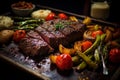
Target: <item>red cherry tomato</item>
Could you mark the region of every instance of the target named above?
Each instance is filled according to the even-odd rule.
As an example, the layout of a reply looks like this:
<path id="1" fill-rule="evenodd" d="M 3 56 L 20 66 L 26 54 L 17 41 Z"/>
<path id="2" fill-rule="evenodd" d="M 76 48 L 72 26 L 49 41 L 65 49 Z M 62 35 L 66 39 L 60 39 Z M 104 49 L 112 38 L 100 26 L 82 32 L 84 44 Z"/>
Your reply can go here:
<path id="1" fill-rule="evenodd" d="M 50 12 L 46 18 L 47 22 L 49 20 L 53 20 L 55 17 L 56 16 L 55 13 L 51 12 L 51 14 Z"/>
<path id="2" fill-rule="evenodd" d="M 97 35 L 100 35 L 104 33 L 100 30 L 97 30 L 92 32 L 92 37 L 96 38 Z"/>
<path id="3" fill-rule="evenodd" d="M 68 54 L 61 54 L 59 55 L 58 55 L 56 59 L 56 63 L 57 67 L 61 70 L 68 70 L 72 68 L 73 64 L 71 56 Z"/>
<path id="4" fill-rule="evenodd" d="M 16 30 L 13 35 L 13 39 L 15 42 L 19 42 L 20 40 L 26 36 L 26 31 L 24 30 Z"/>
<path id="5" fill-rule="evenodd" d="M 116 48 L 114 48 L 110 50 L 109 55 L 109 60 L 114 63 L 120 63 L 120 49 Z"/>
<path id="6" fill-rule="evenodd" d="M 90 41 L 83 41 L 81 45 L 81 46 L 83 52 L 88 49 L 88 48 L 92 46 L 92 42 Z"/>
<path id="7" fill-rule="evenodd" d="M 63 13 L 59 13 L 58 16 L 60 19 L 67 19 L 69 17 L 67 15 Z"/>

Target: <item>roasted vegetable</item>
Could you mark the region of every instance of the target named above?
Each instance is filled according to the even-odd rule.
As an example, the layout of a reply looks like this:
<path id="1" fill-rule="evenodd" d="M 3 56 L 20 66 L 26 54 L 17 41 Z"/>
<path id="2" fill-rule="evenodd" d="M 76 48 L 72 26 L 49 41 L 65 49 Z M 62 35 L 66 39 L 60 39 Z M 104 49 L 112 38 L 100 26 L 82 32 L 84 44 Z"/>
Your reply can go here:
<path id="1" fill-rule="evenodd" d="M 98 49 L 95 49 L 94 56 L 96 62 L 99 63 L 100 63 L 100 55 Z"/>
<path id="2" fill-rule="evenodd" d="M 80 57 L 87 63 L 90 68 L 97 69 L 98 68 L 98 64 L 95 63 L 97 62 L 92 61 L 87 55 L 80 52 L 77 52 Z"/>
<path id="3" fill-rule="evenodd" d="M 92 21 L 90 17 L 86 17 L 83 21 L 83 23 L 87 25 L 91 24 Z"/>
<path id="4" fill-rule="evenodd" d="M 88 41 L 83 41 L 81 45 L 82 51 L 83 52 L 92 46 L 92 42 L 87 40 Z"/>
<path id="5" fill-rule="evenodd" d="M 83 52 L 87 49 L 92 45 L 92 42 L 88 40 L 84 41 L 78 41 L 74 43 L 74 48 L 77 52 L 78 50 L 82 52 Z"/>
<path id="6" fill-rule="evenodd" d="M 68 16 L 64 13 L 59 13 L 58 16 L 60 19 L 68 19 Z"/>
<path id="7" fill-rule="evenodd" d="M 49 13 L 47 17 L 45 19 L 46 21 L 55 19 L 56 14 L 52 12 L 50 13 Z"/>
<path id="8" fill-rule="evenodd" d="M 83 41 L 76 41 L 74 44 L 74 49 L 77 51 L 81 51 L 82 52 L 81 46 L 82 42 Z"/>
<path id="9" fill-rule="evenodd" d="M 118 48 L 112 48 L 109 53 L 109 61 L 111 61 L 113 63 L 120 63 L 120 49 Z"/>
<path id="10" fill-rule="evenodd" d="M 14 33 L 14 31 L 12 30 L 4 30 L 0 31 L 0 44 L 4 44 L 9 42 L 9 41 L 12 37 Z"/>
<path id="11" fill-rule="evenodd" d="M 78 22 L 78 20 L 75 16 L 71 16 L 68 18 L 72 21 Z"/>
<path id="12" fill-rule="evenodd" d="M 96 30 L 102 29 L 102 26 L 97 24 L 90 24 L 92 25 L 87 25 L 88 30 L 93 30 L 91 31 Z"/>
<path id="13" fill-rule="evenodd" d="M 58 55 L 56 59 L 56 63 L 57 67 L 61 70 L 67 70 L 72 69 L 73 65 L 72 59 L 70 55 L 68 54 L 62 54 Z"/>
<path id="14" fill-rule="evenodd" d="M 103 33 L 103 31 L 101 30 L 96 30 L 92 32 L 91 36 L 95 38 L 96 38 L 97 35 L 102 35 Z"/>
<path id="15" fill-rule="evenodd" d="M 77 65 L 81 63 L 82 61 L 80 57 L 81 56 L 75 55 L 77 56 L 72 56 L 72 60 L 74 65 Z"/>
<path id="16" fill-rule="evenodd" d="M 57 64 L 56 63 L 56 61 L 57 55 L 50 54 L 52 55 L 49 56 L 51 63 Z"/>
<path id="17" fill-rule="evenodd" d="M 87 63 L 84 61 L 82 61 L 77 67 L 76 69 L 80 71 L 86 68 L 87 67 Z M 87 57 L 91 58 L 90 59 L 94 56 L 91 55 Z"/>
<path id="18" fill-rule="evenodd" d="M 40 24 L 44 22 L 44 20 L 42 19 L 29 19 L 31 20 L 19 21 L 21 22 L 16 22 L 15 25 L 19 25 L 17 26 L 21 27 L 28 24 Z"/>
<path id="19" fill-rule="evenodd" d="M 111 41 L 113 36 L 111 31 L 108 29 L 105 30 L 106 35 L 105 42 Z"/>
<path id="20" fill-rule="evenodd" d="M 57 55 L 50 55 L 49 57 L 52 63 L 56 64 L 57 68 L 61 70 L 67 70 L 72 69 L 73 65 L 72 58 L 69 54 L 61 54 Z"/>
<path id="21" fill-rule="evenodd" d="M 76 50 L 73 48 L 68 48 L 64 47 L 61 43 L 59 46 L 59 49 L 60 53 L 66 54 L 75 55 Z"/>
<path id="22" fill-rule="evenodd" d="M 20 40 L 26 36 L 26 31 L 24 30 L 16 30 L 13 35 L 13 39 L 15 42 L 19 42 Z"/>
<path id="23" fill-rule="evenodd" d="M 96 38 L 96 39 L 92 46 L 82 53 L 84 54 L 88 54 L 94 50 L 95 50 L 95 48 L 99 45 L 101 40 L 101 36 L 99 34 Z"/>
<path id="24" fill-rule="evenodd" d="M 92 42 L 88 40 L 84 40 L 86 41 L 76 41 L 74 44 L 74 48 L 76 51 L 80 51 L 83 52 L 87 49 L 92 45 Z"/>
<path id="25" fill-rule="evenodd" d="M 95 39 L 95 38 L 91 36 L 92 32 L 92 30 L 86 30 L 83 35 L 83 37 L 85 40 L 89 40 L 94 41 Z"/>

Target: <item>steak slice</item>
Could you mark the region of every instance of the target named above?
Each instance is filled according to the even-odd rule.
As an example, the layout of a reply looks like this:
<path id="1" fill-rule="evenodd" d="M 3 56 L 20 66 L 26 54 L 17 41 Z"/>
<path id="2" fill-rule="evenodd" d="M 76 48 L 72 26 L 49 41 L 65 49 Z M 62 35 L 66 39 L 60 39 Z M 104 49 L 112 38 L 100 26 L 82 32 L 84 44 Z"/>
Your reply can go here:
<path id="1" fill-rule="evenodd" d="M 46 42 L 44 41 L 40 35 L 36 32 L 32 30 L 28 32 L 26 37 L 21 40 L 19 44 L 19 48 L 27 55 L 32 56 L 41 55 L 45 55 L 49 53 L 53 52 L 53 48 Z"/>
<path id="2" fill-rule="evenodd" d="M 37 31 L 41 36 L 52 48 L 56 48 L 57 40 L 57 38 L 51 33 L 45 29 L 40 26 L 36 28 L 35 31 Z"/>
<path id="3" fill-rule="evenodd" d="M 56 37 L 56 43 L 54 48 L 58 48 L 59 44 L 68 45 L 68 41 L 66 40 L 66 36 L 61 32 L 57 30 L 56 31 L 55 25 L 56 23 L 60 21 L 61 20 L 57 19 L 55 21 L 53 20 L 47 21 L 42 25 L 40 26 L 43 28 L 44 28 Z M 59 21 L 58 21 L 58 20 L 59 20 Z"/>
<path id="4" fill-rule="evenodd" d="M 22 51 L 24 53 L 27 55 L 31 56 L 42 55 L 48 54 L 49 50 L 50 49 L 48 45 L 45 41 L 38 39 L 27 37 L 25 38 L 24 38 L 20 41 L 19 46 L 19 47 Z"/>

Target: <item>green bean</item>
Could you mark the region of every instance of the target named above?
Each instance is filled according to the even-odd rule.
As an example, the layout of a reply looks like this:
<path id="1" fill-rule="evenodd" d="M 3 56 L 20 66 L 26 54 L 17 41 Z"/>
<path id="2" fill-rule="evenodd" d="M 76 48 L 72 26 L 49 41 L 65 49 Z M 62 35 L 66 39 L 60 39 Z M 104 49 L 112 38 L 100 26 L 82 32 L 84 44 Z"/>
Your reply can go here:
<path id="1" fill-rule="evenodd" d="M 88 57 L 87 55 L 80 52 L 78 52 L 78 55 L 88 64 L 90 68 L 97 69 L 98 68 L 98 64 L 97 64 Z"/>
<path id="2" fill-rule="evenodd" d="M 40 19 L 35 19 L 37 20 L 33 19 L 30 19 L 32 20 L 28 20 L 17 22 L 16 21 L 15 25 L 23 26 L 29 24 L 34 24 L 32 23 L 36 24 L 40 24 L 44 22 L 44 20 Z"/>
<path id="3" fill-rule="evenodd" d="M 80 62 L 80 56 L 76 55 L 77 56 L 73 56 L 72 59 L 73 63 L 76 65 L 80 64 L 81 60 Z"/>
<path id="4" fill-rule="evenodd" d="M 85 69 L 87 65 L 88 64 L 84 61 L 83 61 L 77 66 L 77 70 L 80 70 L 78 71 Z M 87 57 L 91 58 L 90 59 L 94 56 L 91 55 Z"/>

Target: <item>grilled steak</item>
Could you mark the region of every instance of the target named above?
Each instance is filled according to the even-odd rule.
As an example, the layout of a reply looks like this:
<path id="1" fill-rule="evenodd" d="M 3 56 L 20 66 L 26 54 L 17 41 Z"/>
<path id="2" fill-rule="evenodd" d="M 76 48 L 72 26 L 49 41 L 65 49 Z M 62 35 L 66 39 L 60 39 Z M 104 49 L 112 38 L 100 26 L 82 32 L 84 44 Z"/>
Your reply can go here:
<path id="1" fill-rule="evenodd" d="M 58 46 L 59 44 L 68 45 L 68 41 L 66 40 L 66 36 L 63 33 L 58 30 L 57 31 L 55 26 L 57 24 L 57 22 L 61 21 L 60 19 L 53 20 L 45 22 L 43 25 L 41 25 L 42 28 L 46 29 L 46 30 L 55 36 L 55 39 L 54 40 L 56 42 L 56 44 L 54 44 L 54 48 L 58 48 Z M 63 20 L 62 21 L 63 21 Z"/>
<path id="2" fill-rule="evenodd" d="M 31 56 L 40 55 L 44 55 L 49 53 L 53 51 L 53 49 L 58 49 L 58 45 L 61 44 L 66 45 L 66 46 L 70 43 L 80 39 L 82 39 L 82 35 L 83 35 L 85 29 L 85 25 L 80 22 L 75 22 L 68 20 L 55 19 L 53 20 L 47 21 L 42 24 L 36 28 L 34 29 L 36 30 L 28 32 L 26 38 L 23 38 L 20 42 L 19 46 L 22 51 L 26 54 Z"/>
<path id="3" fill-rule="evenodd" d="M 44 55 L 53 51 L 53 49 L 48 43 L 47 45 L 47 41 L 46 43 L 42 38 L 37 32 L 31 31 L 27 33 L 27 37 L 23 38 L 20 42 L 19 44 L 19 48 L 27 55 L 32 56 L 40 55 Z"/>
<path id="4" fill-rule="evenodd" d="M 45 29 L 40 26 L 36 28 L 35 31 L 37 31 L 42 37 L 51 47 L 55 48 L 57 43 L 56 41 L 57 41 L 56 37 L 51 33 Z"/>

